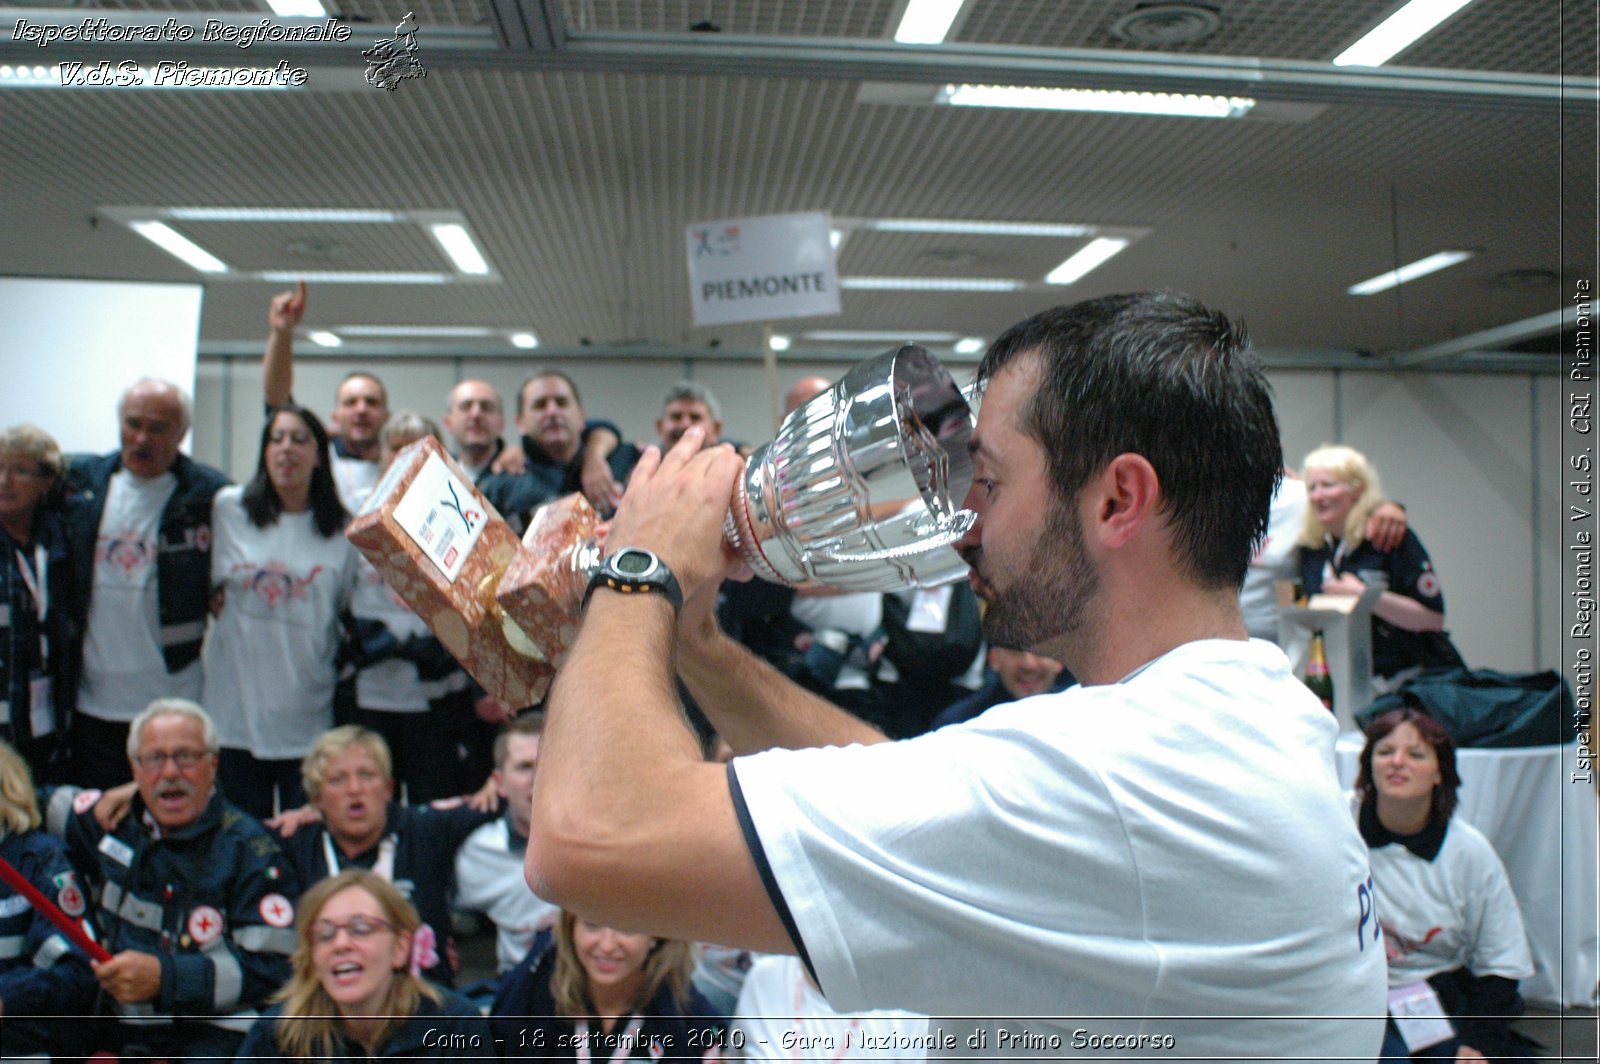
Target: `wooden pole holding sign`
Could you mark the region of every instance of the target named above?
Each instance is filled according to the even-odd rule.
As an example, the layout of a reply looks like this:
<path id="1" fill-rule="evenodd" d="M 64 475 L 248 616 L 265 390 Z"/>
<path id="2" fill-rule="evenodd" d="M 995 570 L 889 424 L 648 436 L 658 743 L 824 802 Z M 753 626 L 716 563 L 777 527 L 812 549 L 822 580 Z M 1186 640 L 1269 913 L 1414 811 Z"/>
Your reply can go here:
<path id="1" fill-rule="evenodd" d="M 773 433 L 775 434 L 781 423 L 783 417 L 782 404 L 778 389 L 776 353 L 772 346 L 773 332 L 773 324 L 769 321 L 763 324 L 762 333 L 762 356 L 768 390 Z"/>

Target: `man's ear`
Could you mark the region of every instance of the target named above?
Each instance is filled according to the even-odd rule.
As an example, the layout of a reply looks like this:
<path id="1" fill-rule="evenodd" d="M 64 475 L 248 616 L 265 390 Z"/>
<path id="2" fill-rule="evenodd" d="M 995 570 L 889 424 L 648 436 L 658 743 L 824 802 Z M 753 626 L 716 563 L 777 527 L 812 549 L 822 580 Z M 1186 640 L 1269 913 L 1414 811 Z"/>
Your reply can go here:
<path id="1" fill-rule="evenodd" d="M 1159 479 L 1151 463 L 1144 456 L 1131 452 L 1118 455 L 1109 462 L 1091 483 L 1096 492 L 1093 526 L 1103 545 L 1113 548 L 1123 546 L 1148 522 L 1153 520 L 1160 497 Z"/>

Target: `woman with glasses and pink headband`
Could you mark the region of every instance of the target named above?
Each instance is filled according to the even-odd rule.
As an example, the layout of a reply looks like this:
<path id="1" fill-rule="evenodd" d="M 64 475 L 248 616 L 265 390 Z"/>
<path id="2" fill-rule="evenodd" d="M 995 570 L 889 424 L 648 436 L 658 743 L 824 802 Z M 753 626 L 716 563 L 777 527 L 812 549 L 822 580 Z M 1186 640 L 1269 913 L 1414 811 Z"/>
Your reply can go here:
<path id="1" fill-rule="evenodd" d="M 370 1059 L 406 1057 L 493 1058 L 496 1052 L 487 1023 L 471 1001 L 421 978 L 413 954 L 414 936 L 421 923 L 414 908 L 393 885 L 368 870 L 351 868 L 316 884 L 301 897 L 292 976 L 250 1032 L 238 1054 L 239 1059 L 266 1058 Z"/>

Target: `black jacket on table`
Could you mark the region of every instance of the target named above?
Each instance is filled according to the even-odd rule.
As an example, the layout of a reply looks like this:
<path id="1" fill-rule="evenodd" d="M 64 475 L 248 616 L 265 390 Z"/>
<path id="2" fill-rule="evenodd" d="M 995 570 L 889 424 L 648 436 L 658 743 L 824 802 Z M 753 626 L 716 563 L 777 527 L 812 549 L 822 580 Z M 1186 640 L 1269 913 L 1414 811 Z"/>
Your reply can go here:
<path id="1" fill-rule="evenodd" d="M 489 1020 L 499 1050 L 504 1058 L 566 1062 L 578 1060 L 578 1022 L 576 1018 L 556 1015 L 556 1005 L 550 987 L 557 949 L 553 944 L 542 951 L 533 951 L 502 977 Z M 681 1009 L 665 985 L 635 1018 L 641 1024 L 630 1036 L 628 1021 L 621 1021 L 610 1033 L 602 1033 L 599 1021 L 593 1017 L 583 1020 L 589 1032 L 585 1060 L 630 1059 L 698 1064 L 712 1048 L 720 1047 L 724 1022 L 700 992 L 691 987 L 688 1000 Z"/>
<path id="2" fill-rule="evenodd" d="M 450 930 L 449 903 L 454 886 L 455 853 L 475 828 L 498 817 L 499 812 L 478 812 L 457 798 L 426 805 L 408 806 L 391 802 L 387 807 L 385 832 L 378 843 L 354 857 L 342 854 L 322 822 L 304 825 L 284 842 L 284 849 L 308 886 L 351 866 L 375 870 L 386 848 L 392 848 L 392 883 L 413 903 L 424 925 L 424 950 L 434 949 L 434 959 L 423 967 L 423 976 L 445 987 L 453 986 L 453 973 L 448 963 L 445 939 Z M 330 868 L 330 851 L 338 865 Z"/>
<path id="3" fill-rule="evenodd" d="M 62 787 L 50 796 L 46 822 L 66 839 L 70 858 L 90 889 L 103 943 L 111 954 L 130 949 L 152 954 L 161 962 L 159 995 L 152 1002 L 118 1007 L 126 1028 L 137 1025 L 141 1041 L 183 1056 L 186 1045 L 214 1042 L 217 1031 L 233 1033 L 235 1043 L 257 1018 L 259 1008 L 290 975 L 289 957 L 294 947 L 294 906 L 300 885 L 273 835 L 215 791 L 197 821 L 181 829 L 163 833 L 149 817 L 143 801 L 136 795 L 126 816 L 109 834 L 100 827 L 91 809 L 98 792 Z"/>
<path id="4" fill-rule="evenodd" d="M 445 988 L 440 1003 L 423 996 L 417 1012 L 403 1023 L 373 1057 L 369 1058 L 363 1046 L 352 1040 L 342 1038 L 332 1059 L 452 1058 L 457 1059 L 492 1058 L 496 1055 L 488 1023 L 473 1002 Z M 277 1043 L 276 1036 L 283 1006 L 275 1005 L 268 1009 L 251 1029 L 238 1053 L 239 1060 L 285 1058 L 286 1054 Z"/>
<path id="5" fill-rule="evenodd" d="M 181 671 L 199 657 L 210 600 L 211 505 L 216 492 L 228 482 L 222 473 L 179 454 L 171 469 L 177 482 L 159 520 L 157 569 L 159 630 L 158 637 L 169 673 Z M 74 459 L 67 473 L 67 526 L 77 593 L 74 613 L 80 625 L 87 623 L 92 587 L 96 542 L 112 475 L 121 468 L 120 451 L 101 456 Z"/>

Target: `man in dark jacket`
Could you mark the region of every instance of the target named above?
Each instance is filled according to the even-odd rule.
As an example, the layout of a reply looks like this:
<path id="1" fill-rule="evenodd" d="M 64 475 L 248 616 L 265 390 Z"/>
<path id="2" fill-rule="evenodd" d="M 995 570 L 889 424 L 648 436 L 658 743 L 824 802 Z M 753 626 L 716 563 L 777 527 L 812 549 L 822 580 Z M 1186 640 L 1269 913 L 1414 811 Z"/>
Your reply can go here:
<path id="1" fill-rule="evenodd" d="M 621 496 L 623 484 L 640 456 L 637 447 L 622 443 L 619 430 L 609 422 L 587 420 L 577 386 L 564 372 L 543 368 L 530 375 L 519 390 L 517 419 L 527 463 L 523 473 L 492 476 L 480 484 L 489 500 L 518 533 L 525 529 L 530 512 L 549 500 L 581 490 L 601 514 L 610 514 Z"/>
<path id="2" fill-rule="evenodd" d="M 98 1046 L 129 1056 L 163 1057 L 169 1060 L 232 1057 L 268 997 L 288 978 L 298 882 L 274 838 L 257 822 L 225 799 L 215 786 L 218 744 L 210 718 L 198 705 L 177 698 L 154 701 L 132 722 L 127 750 L 138 791 L 128 815 L 108 832 L 92 812 L 98 793 L 64 786 L 52 794 L 47 815 L 48 827 L 64 835 L 71 860 L 90 887 L 109 960 L 93 966 L 105 1002 L 114 1007 L 121 1022 L 97 1038 Z"/>
<path id="3" fill-rule="evenodd" d="M 201 694 L 200 650 L 209 599 L 212 498 L 227 481 L 221 472 L 193 461 L 178 451 L 192 421 L 187 395 L 170 382 L 146 379 L 133 383 L 118 403 L 121 449 L 103 456 L 76 458 L 67 472 L 67 529 L 74 579 L 81 593 L 71 607 L 83 638 L 81 679 L 72 731 L 75 782 L 92 787 L 109 787 L 129 779 L 125 746 L 129 722 L 153 699 L 173 697 L 196 700 Z"/>

